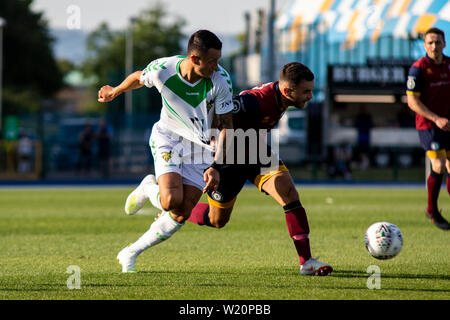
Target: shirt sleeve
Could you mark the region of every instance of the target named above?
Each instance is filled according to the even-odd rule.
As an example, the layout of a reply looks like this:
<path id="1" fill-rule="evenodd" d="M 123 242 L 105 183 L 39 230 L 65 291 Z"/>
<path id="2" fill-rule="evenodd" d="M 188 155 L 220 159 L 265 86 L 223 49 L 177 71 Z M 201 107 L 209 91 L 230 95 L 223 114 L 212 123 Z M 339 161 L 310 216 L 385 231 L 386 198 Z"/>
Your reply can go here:
<path id="1" fill-rule="evenodd" d="M 232 86 L 231 79 L 229 75 L 223 68 L 219 67 L 217 78 L 217 82 L 215 102 L 215 114 L 224 114 L 228 113 L 232 111 L 234 106 L 232 100 Z"/>
<path id="2" fill-rule="evenodd" d="M 414 65 L 409 69 L 407 82 L 406 87 L 406 91 L 407 95 L 414 95 L 418 96 L 422 93 L 424 81 L 423 75 L 421 69 L 417 66 Z"/>
<path id="3" fill-rule="evenodd" d="M 151 68 L 158 63 L 158 60 L 154 60 L 143 70 L 141 75 L 140 80 L 145 86 L 150 88 L 154 86 L 153 77 L 155 73 L 155 68 Z"/>

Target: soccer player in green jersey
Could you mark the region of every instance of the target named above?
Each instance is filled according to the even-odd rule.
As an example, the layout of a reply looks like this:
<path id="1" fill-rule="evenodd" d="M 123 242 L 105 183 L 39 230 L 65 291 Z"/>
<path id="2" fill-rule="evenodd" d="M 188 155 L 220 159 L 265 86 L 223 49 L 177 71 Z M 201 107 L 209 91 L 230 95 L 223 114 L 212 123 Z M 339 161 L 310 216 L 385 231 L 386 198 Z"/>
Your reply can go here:
<path id="1" fill-rule="evenodd" d="M 157 183 L 148 193 L 160 203 L 164 212 L 137 241 L 121 250 L 117 257 L 122 267 L 122 272 L 135 272 L 136 257 L 143 251 L 169 238 L 184 225 L 203 192 L 216 189 L 220 178 L 213 161 L 213 151 L 216 158 L 223 156 L 224 151 L 225 129 L 232 129 L 232 87 L 229 75 L 218 63 L 221 56 L 222 43 L 211 31 L 199 30 L 190 37 L 187 50 L 187 56 L 176 56 L 161 58 L 153 61 L 142 71 L 137 71 L 130 75 L 117 87 L 103 86 L 98 93 L 98 102 L 109 102 L 125 91 L 136 89 L 144 86 L 157 88 L 162 98 L 161 118 L 153 127 L 150 139 L 150 145 L 154 160 Z M 132 214 L 134 207 L 141 207 L 148 198 L 141 197 L 139 193 L 132 193 L 127 200 L 127 213 Z M 220 130 L 217 149 L 213 150 L 210 141 L 214 136 L 214 126 Z M 141 185 L 146 185 L 145 178 Z"/>

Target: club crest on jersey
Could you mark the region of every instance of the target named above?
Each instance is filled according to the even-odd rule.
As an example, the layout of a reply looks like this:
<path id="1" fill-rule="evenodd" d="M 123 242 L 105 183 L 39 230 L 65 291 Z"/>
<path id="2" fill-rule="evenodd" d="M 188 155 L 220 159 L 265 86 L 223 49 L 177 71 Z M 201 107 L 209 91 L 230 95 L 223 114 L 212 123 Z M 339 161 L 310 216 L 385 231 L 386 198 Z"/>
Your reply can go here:
<path id="1" fill-rule="evenodd" d="M 432 142 L 430 146 L 431 148 L 431 150 L 435 151 L 440 149 L 440 146 L 438 142 Z"/>
<path id="2" fill-rule="evenodd" d="M 409 76 L 408 77 L 407 83 L 407 87 L 410 91 L 411 90 L 415 88 L 415 77 Z"/>
<path id="3" fill-rule="evenodd" d="M 233 106 L 232 113 L 238 113 L 241 109 L 241 100 L 239 99 L 233 99 Z"/>
<path id="4" fill-rule="evenodd" d="M 162 159 L 163 159 L 167 162 L 171 159 L 172 155 L 172 151 L 168 152 L 164 152 L 160 153 L 162 154 Z"/>
<path id="5" fill-rule="evenodd" d="M 207 101 L 207 107 L 206 105 L 207 109 L 207 112 L 208 114 L 211 109 L 213 105 L 213 102 L 215 101 Z"/>
<path id="6" fill-rule="evenodd" d="M 212 195 L 214 200 L 219 201 L 221 201 L 223 197 L 222 194 L 216 191 L 216 193 L 215 191 L 213 195 Z"/>

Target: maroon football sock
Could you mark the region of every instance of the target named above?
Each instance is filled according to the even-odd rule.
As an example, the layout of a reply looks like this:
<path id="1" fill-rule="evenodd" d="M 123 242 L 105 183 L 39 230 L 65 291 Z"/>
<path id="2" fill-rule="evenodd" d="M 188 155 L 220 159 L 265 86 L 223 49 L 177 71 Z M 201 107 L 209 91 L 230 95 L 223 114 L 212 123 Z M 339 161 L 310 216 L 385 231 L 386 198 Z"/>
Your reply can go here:
<path id="1" fill-rule="evenodd" d="M 448 194 L 450 195 L 450 175 L 447 175 L 446 182 L 446 186 Z"/>
<path id="2" fill-rule="evenodd" d="M 196 224 L 201 225 L 210 225 L 208 214 L 209 214 L 209 204 L 199 202 L 194 208 L 191 212 L 191 214 L 188 220 L 189 221 Z"/>
<path id="3" fill-rule="evenodd" d="M 427 184 L 428 200 L 427 212 L 431 214 L 438 212 L 438 199 L 441 187 L 443 176 L 443 174 L 439 174 L 434 172 L 435 171 L 431 171 L 431 173 L 429 176 L 427 180 Z"/>
<path id="4" fill-rule="evenodd" d="M 299 257 L 300 263 L 302 265 L 311 258 L 310 244 L 309 237 L 309 226 L 307 218 L 305 209 L 301 205 L 299 201 L 297 201 L 294 203 L 284 206 L 285 211 L 285 215 L 287 227 L 290 235 L 293 240 Z"/>

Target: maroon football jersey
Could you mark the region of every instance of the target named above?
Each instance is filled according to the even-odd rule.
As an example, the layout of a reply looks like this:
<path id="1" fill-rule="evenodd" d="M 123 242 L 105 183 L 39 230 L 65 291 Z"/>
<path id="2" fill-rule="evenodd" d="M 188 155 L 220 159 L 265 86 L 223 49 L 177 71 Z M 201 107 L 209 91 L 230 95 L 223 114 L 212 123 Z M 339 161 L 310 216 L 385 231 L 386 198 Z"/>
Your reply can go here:
<path id="1" fill-rule="evenodd" d="M 282 105 L 281 100 L 281 96 L 278 85 L 278 81 L 274 82 L 266 83 L 249 90 L 242 91 L 239 95 L 238 104 L 233 112 L 234 127 L 246 129 L 250 128 L 259 129 L 265 129 L 269 130 L 276 126 L 286 110 Z"/>
<path id="2" fill-rule="evenodd" d="M 408 74 L 407 87 L 407 95 L 413 95 L 420 96 L 420 99 L 428 109 L 440 116 L 450 119 L 450 58 L 445 56 L 442 64 L 436 64 L 427 56 L 425 56 L 415 62 L 411 67 Z M 431 121 L 416 113 L 416 128 L 419 130 L 429 129 L 435 127 L 435 124 Z"/>

